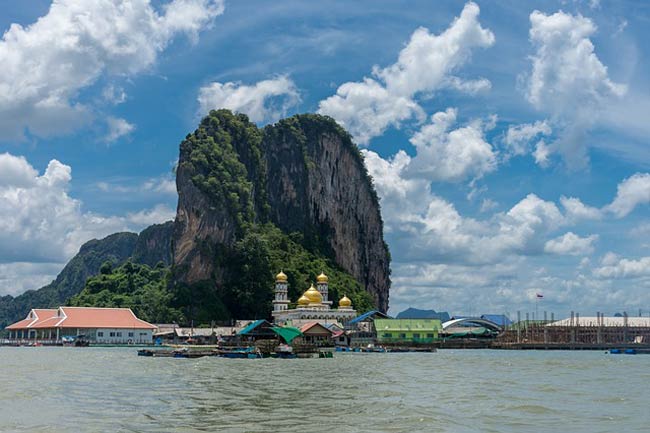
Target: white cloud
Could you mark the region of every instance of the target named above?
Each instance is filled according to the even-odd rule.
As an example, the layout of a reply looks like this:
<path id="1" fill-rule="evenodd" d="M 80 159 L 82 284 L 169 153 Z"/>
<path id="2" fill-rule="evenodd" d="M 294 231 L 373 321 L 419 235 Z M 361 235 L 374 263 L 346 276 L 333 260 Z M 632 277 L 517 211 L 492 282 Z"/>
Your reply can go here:
<path id="1" fill-rule="evenodd" d="M 461 264 L 497 263 L 510 256 L 543 254 L 547 236 L 570 222 L 554 203 L 543 200 L 531 193 L 506 212 L 497 213 L 485 220 L 478 220 L 462 216 L 451 203 L 433 193 L 427 180 L 405 176 L 412 158 L 402 151 L 387 161 L 372 151 L 364 151 L 365 161 L 380 197 L 387 235 L 393 248 L 401 252 L 401 260 L 422 260 Z"/>
<path id="2" fill-rule="evenodd" d="M 381 199 L 382 215 L 385 221 L 385 227 L 386 231 L 398 230 L 402 222 L 415 221 L 419 219 L 417 215 L 426 211 L 431 196 L 430 187 L 430 182 L 420 179 L 404 178 L 403 173 L 411 161 L 411 157 L 401 150 L 390 159 L 383 159 L 377 153 L 367 150 L 363 150 L 365 163 L 372 177 L 376 189 Z"/>
<path id="3" fill-rule="evenodd" d="M 627 278 L 650 277 L 650 257 L 643 257 L 637 260 L 622 258 L 615 262 L 609 261 L 603 264 L 603 266 L 594 269 L 594 273 L 597 277 L 609 279 L 622 278 Z"/>
<path id="4" fill-rule="evenodd" d="M 156 180 L 151 186 L 151 190 L 161 193 L 171 195 L 177 195 L 176 181 L 174 179 L 167 177 Z"/>
<path id="5" fill-rule="evenodd" d="M 650 203 L 650 173 L 638 173 L 621 182 L 618 186 L 616 196 L 612 203 L 605 207 L 606 210 L 612 213 L 619 218 L 625 217 L 629 214 L 639 205 Z"/>
<path id="6" fill-rule="evenodd" d="M 126 219 L 129 223 L 135 224 L 136 226 L 145 227 L 155 224 L 172 220 L 175 219 L 176 211 L 165 205 L 160 204 L 151 209 L 127 214 Z"/>
<path id="7" fill-rule="evenodd" d="M 499 204 L 495 201 L 491 199 L 484 199 L 481 204 L 480 209 L 480 213 L 485 213 L 493 210 L 497 208 Z"/>
<path id="8" fill-rule="evenodd" d="M 596 220 L 602 218 L 602 213 L 599 209 L 585 205 L 579 198 L 561 196 L 560 202 L 565 210 L 567 218 L 568 218 L 574 221 L 587 220 Z"/>
<path id="9" fill-rule="evenodd" d="M 320 102 L 318 113 L 329 115 L 334 118 L 351 133 L 359 144 L 366 145 L 373 137 L 380 136 L 389 126 L 398 127 L 404 121 L 416 115 L 420 120 L 426 116 L 420 106 L 409 97 L 391 94 L 383 85 L 371 78 L 364 78 L 363 82 L 346 82 L 337 89 L 337 94 Z"/>
<path id="10" fill-rule="evenodd" d="M 150 178 L 140 183 L 133 185 L 115 183 L 103 181 L 97 182 L 96 187 L 101 191 L 109 193 L 128 194 L 143 193 L 148 194 L 155 193 L 174 196 L 177 195 L 176 184 L 175 179 L 168 175 L 163 175 L 155 178 Z"/>
<path id="11" fill-rule="evenodd" d="M 429 96 L 440 88 L 449 87 L 472 94 L 490 88 L 490 82 L 483 78 L 473 81 L 464 81 L 452 75 L 458 69 L 467 62 L 473 49 L 490 47 L 495 39 L 492 32 L 482 27 L 478 21 L 479 7 L 471 1 L 465 5 L 462 12 L 446 30 L 438 35 L 434 35 L 424 28 L 417 29 L 412 35 L 410 40 L 401 51 L 397 62 L 383 69 L 375 66 L 372 73 L 373 78 L 366 77 L 360 82 L 350 82 L 342 84 L 337 90 L 337 94 L 322 101 L 319 106 L 319 112 L 333 117 L 347 129 L 360 144 L 366 144 L 374 137 L 380 135 L 390 126 L 399 127 L 402 122 L 415 116 L 422 120 L 424 115 L 414 97 L 423 92 Z"/>
<path id="12" fill-rule="evenodd" d="M 258 123 L 278 120 L 285 115 L 288 110 L 300 102 L 300 95 L 293 81 L 286 76 L 280 76 L 274 79 L 264 80 L 250 86 L 237 82 L 229 82 L 225 83 L 213 82 L 199 90 L 198 100 L 202 116 L 212 109 L 225 108 L 248 115 L 251 120 Z"/>
<path id="13" fill-rule="evenodd" d="M 8 153 L 4 153 L 0 155 L 0 185 L 19 187 L 29 186 L 34 184 L 36 178 L 38 173 L 27 161 L 23 156 L 15 156 Z"/>
<path id="14" fill-rule="evenodd" d="M 549 136 L 552 132 L 552 129 L 547 121 L 538 121 L 532 124 L 524 124 L 509 126 L 505 139 L 505 142 L 508 147 L 508 153 L 514 155 L 519 156 L 531 153 L 530 144 L 531 140 L 541 135 Z"/>
<path id="15" fill-rule="evenodd" d="M 129 134 L 135 130 L 135 125 L 132 124 L 121 118 L 117 118 L 110 116 L 107 119 L 108 132 L 104 139 L 109 143 L 113 142 Z"/>
<path id="16" fill-rule="evenodd" d="M 551 240 L 547 241 L 544 247 L 544 251 L 548 253 L 562 255 L 580 255 L 591 254 L 594 250 L 594 244 L 598 238 L 597 234 L 582 238 L 572 232 L 568 232 L 564 235 Z"/>
<path id="17" fill-rule="evenodd" d="M 50 276 L 53 264 L 58 263 L 60 267 L 77 252 L 81 245 L 91 239 L 104 237 L 109 234 L 127 230 L 138 231 L 151 223 L 167 221 L 173 217 L 174 212 L 163 206 L 157 206 L 152 209 L 123 216 L 105 216 L 83 211 L 81 202 L 71 197 L 68 192 L 72 178 L 72 171 L 70 167 L 56 160 L 51 160 L 44 173 L 40 174 L 23 158 L 3 153 L 0 157 L 0 166 L 12 166 L 14 179 L 8 179 L 0 176 L 0 265 L 4 263 L 7 274 L 16 277 L 6 276 L 0 283 L 0 291 L 4 287 L 10 292 L 15 292 L 15 287 L 24 287 L 26 280 L 19 280 L 20 270 L 31 266 L 39 282 Z"/>
<path id="18" fill-rule="evenodd" d="M 479 178 L 490 172 L 494 171 L 496 167 L 496 157 L 491 146 L 484 138 L 485 125 L 480 121 L 474 121 L 463 127 L 449 131 L 450 127 L 456 122 L 457 110 L 449 108 L 444 112 L 438 112 L 431 117 L 431 123 L 422 127 L 410 140 L 417 150 L 417 155 L 408 167 L 408 175 L 426 178 L 433 181 L 459 181 L 469 178 Z"/>
<path id="19" fill-rule="evenodd" d="M 549 164 L 549 158 L 551 153 L 551 149 L 546 144 L 543 140 L 539 140 L 536 145 L 533 154 L 536 163 L 540 166 L 546 168 Z"/>
<path id="20" fill-rule="evenodd" d="M 28 290 L 39 288 L 49 283 L 55 279 L 62 266 L 60 263 L 39 263 L 17 262 L 15 263 L 0 263 L 0 294 L 18 295 Z"/>
<path id="21" fill-rule="evenodd" d="M 558 139 L 549 146 L 538 147 L 537 160 L 543 163 L 547 161 L 549 153 L 560 153 L 570 167 L 578 168 L 586 165 L 588 159 L 585 141 L 585 133 L 594 125 L 601 113 L 612 100 L 625 94 L 626 86 L 612 81 L 609 77 L 607 69 L 596 55 L 590 37 L 596 30 L 596 26 L 591 20 L 580 15 L 575 16 L 561 11 L 549 16 L 536 10 L 530 14 L 531 25 L 530 38 L 537 51 L 532 58 L 532 71 L 528 79 L 526 96 L 530 103 L 541 111 L 550 114 L 554 130 L 558 130 Z"/>
<path id="22" fill-rule="evenodd" d="M 92 108 L 81 103 L 78 98 L 81 91 L 95 83 L 102 76 L 112 79 L 141 73 L 153 65 L 158 55 L 176 35 L 182 33 L 195 37 L 200 30 L 210 25 L 214 18 L 223 12 L 223 2 L 219 0 L 175 0 L 162 6 L 162 15 L 146 0 L 124 1 L 114 0 L 80 1 L 60 0 L 52 3 L 48 13 L 27 27 L 12 23 L 0 41 L 0 138 L 21 138 L 26 127 L 31 133 L 41 136 L 68 132 L 80 126 L 92 117 Z"/>

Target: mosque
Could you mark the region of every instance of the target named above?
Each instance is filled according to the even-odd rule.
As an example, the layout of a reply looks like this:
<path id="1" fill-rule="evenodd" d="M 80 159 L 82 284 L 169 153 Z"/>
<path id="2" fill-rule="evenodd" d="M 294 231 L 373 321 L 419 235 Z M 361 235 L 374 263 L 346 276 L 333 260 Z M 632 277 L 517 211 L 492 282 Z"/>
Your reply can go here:
<path id="1" fill-rule="evenodd" d="M 310 286 L 297 301 L 296 308 L 289 308 L 290 301 L 288 297 L 288 276 L 281 271 L 276 275 L 275 298 L 273 302 L 273 315 L 274 322 L 281 325 L 288 324 L 295 326 L 306 321 L 318 321 L 326 323 L 335 323 L 344 324 L 357 316 L 357 312 L 353 309 L 351 300 L 347 296 L 343 296 L 339 301 L 337 310 L 331 307 L 332 301 L 328 301 L 328 277 L 322 272 L 317 278 L 317 286 Z"/>

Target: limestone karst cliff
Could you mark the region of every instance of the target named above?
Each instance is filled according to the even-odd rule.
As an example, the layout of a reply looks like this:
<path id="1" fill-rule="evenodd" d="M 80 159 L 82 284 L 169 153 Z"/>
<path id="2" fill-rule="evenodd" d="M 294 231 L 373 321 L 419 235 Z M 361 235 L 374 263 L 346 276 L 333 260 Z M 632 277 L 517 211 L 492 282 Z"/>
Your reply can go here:
<path id="1" fill-rule="evenodd" d="M 330 118 L 311 114 L 293 116 L 260 130 L 243 115 L 221 110 L 214 111 L 201 121 L 199 128 L 181 143 L 177 179 L 179 199 L 172 244 L 175 283 L 188 287 L 187 297 L 205 296 L 206 292 L 213 292 L 215 297 L 226 295 L 224 286 L 233 278 L 229 264 L 234 259 L 227 253 L 251 232 L 252 228 L 271 225 L 286 235 L 315 259 L 321 258 L 328 267 L 337 268 L 353 277 L 363 291 L 369 294 L 375 307 L 387 311 L 390 282 L 389 253 L 383 238 L 383 228 L 378 199 L 360 153 L 348 134 Z M 282 260 L 276 259 L 265 265 L 282 266 Z M 271 279 L 271 274 L 260 273 L 259 277 Z M 191 286 L 201 286 L 201 292 L 192 291 Z"/>

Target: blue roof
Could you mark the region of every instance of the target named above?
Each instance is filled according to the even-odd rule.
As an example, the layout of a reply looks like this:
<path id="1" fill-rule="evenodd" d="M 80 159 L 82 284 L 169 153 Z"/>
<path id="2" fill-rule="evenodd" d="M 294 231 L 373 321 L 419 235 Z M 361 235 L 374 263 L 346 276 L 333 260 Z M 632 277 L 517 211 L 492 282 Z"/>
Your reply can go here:
<path id="1" fill-rule="evenodd" d="M 238 332 L 238 334 L 243 335 L 250 333 L 253 330 L 259 326 L 267 320 L 261 319 L 253 322 L 252 322 L 244 328 Z"/>
<path id="2" fill-rule="evenodd" d="M 508 316 L 501 314 L 485 314 L 480 317 L 483 319 L 488 320 L 495 323 L 500 326 L 505 326 L 509 325 L 513 323 L 508 317 Z"/>
<path id="3" fill-rule="evenodd" d="M 381 317 L 382 318 L 391 318 L 390 316 L 386 315 L 386 314 L 376 310 L 374 310 L 365 313 L 353 319 L 348 322 L 350 324 L 355 324 L 359 322 L 363 321 L 371 317 L 376 315 Z"/>

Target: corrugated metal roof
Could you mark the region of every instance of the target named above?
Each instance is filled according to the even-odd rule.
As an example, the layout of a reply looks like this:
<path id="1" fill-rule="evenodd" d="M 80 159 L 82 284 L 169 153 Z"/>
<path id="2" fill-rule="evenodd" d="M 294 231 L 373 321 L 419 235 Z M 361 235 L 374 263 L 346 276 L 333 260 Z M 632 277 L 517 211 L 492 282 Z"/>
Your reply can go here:
<path id="1" fill-rule="evenodd" d="M 261 319 L 250 323 L 248 325 L 238 332 L 238 334 L 243 335 L 245 335 L 251 332 L 259 326 L 267 321 L 263 319 Z"/>
<path id="2" fill-rule="evenodd" d="M 332 335 L 333 331 L 319 323 L 315 321 L 304 325 L 300 329 L 301 332 L 306 335 Z"/>
<path id="3" fill-rule="evenodd" d="M 354 324 L 365 320 L 375 315 L 382 317 L 380 318 L 390 319 L 391 317 L 379 311 L 375 310 L 373 310 L 365 313 L 353 319 L 348 322 L 350 324 Z"/>
<path id="4" fill-rule="evenodd" d="M 509 317 L 503 314 L 485 314 L 480 316 L 483 319 L 488 320 L 498 325 L 503 327 L 512 324 L 512 322 L 509 318 Z"/>
<path id="5" fill-rule="evenodd" d="M 583 317 L 581 316 L 578 318 L 574 318 L 572 323 L 570 318 L 563 319 L 558 321 L 547 324 L 546 326 L 552 327 L 571 326 L 599 326 L 599 319 L 595 316 L 587 316 Z M 650 327 L 650 318 L 646 317 L 627 317 L 627 326 L 632 327 Z M 625 317 L 603 317 L 602 320 L 603 326 L 610 327 L 621 327 L 625 326 Z"/>

